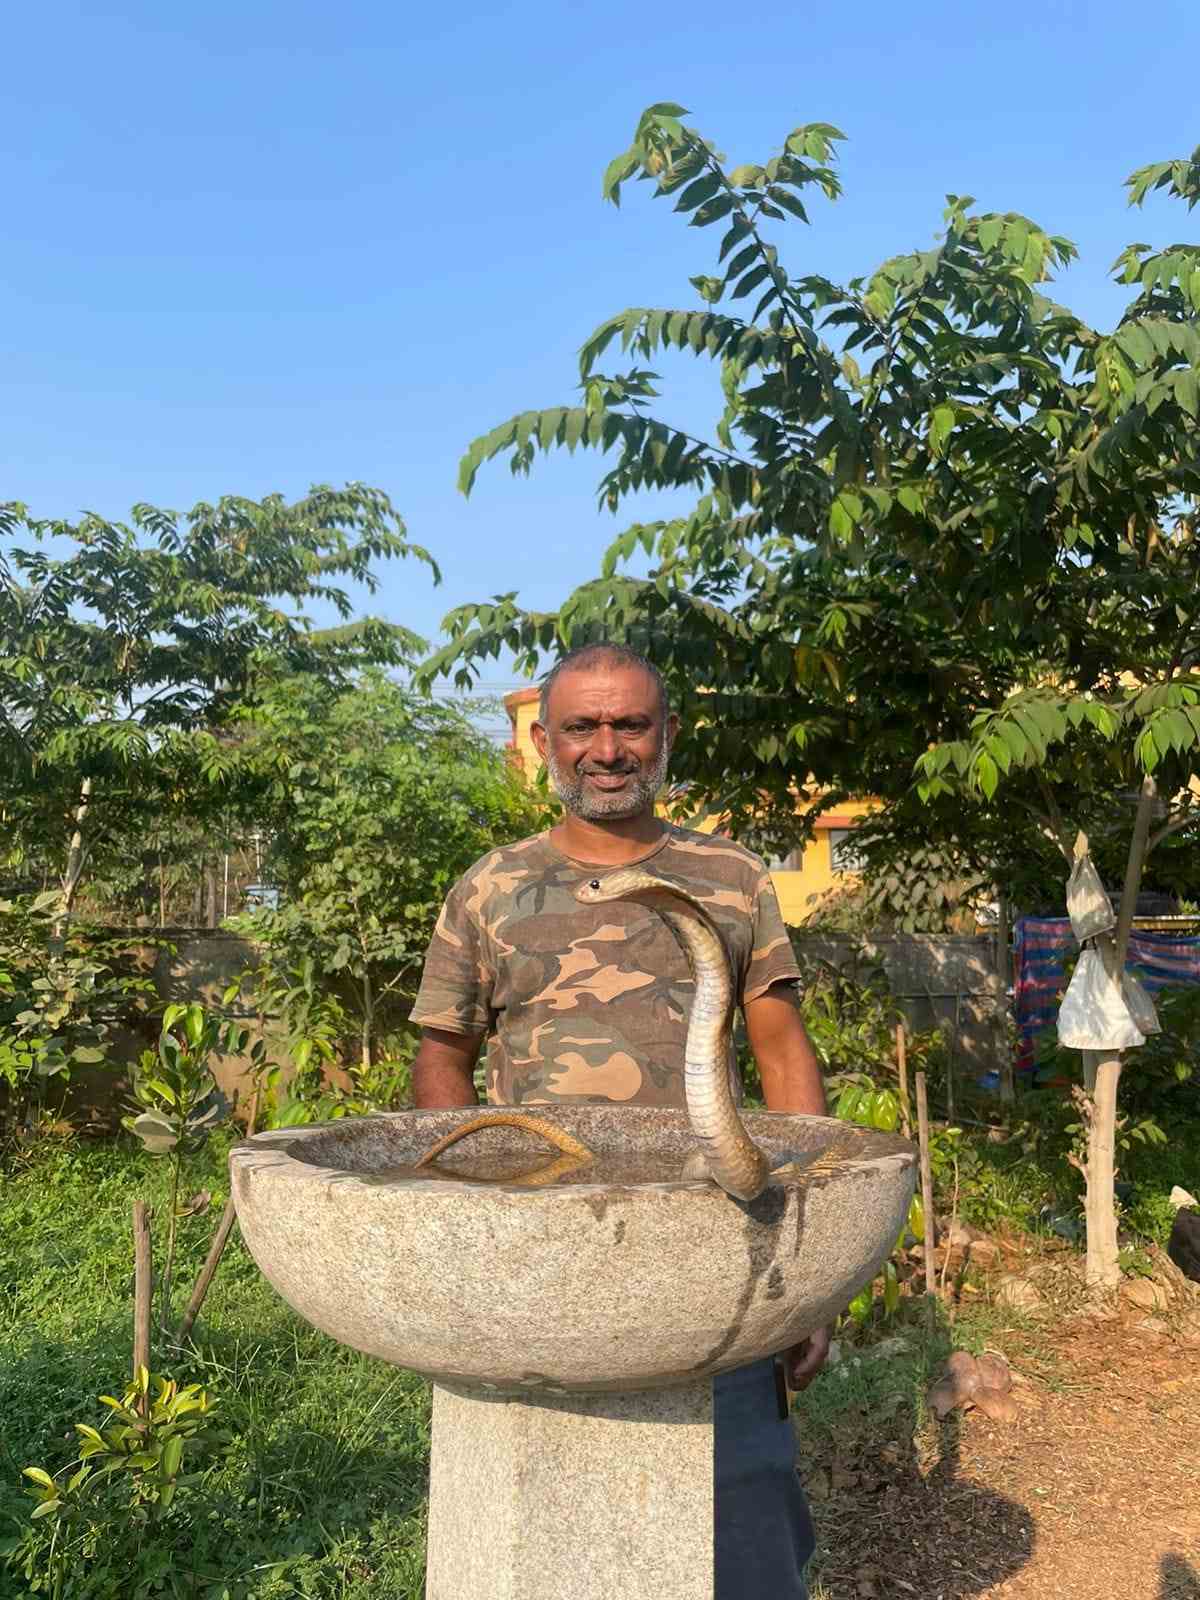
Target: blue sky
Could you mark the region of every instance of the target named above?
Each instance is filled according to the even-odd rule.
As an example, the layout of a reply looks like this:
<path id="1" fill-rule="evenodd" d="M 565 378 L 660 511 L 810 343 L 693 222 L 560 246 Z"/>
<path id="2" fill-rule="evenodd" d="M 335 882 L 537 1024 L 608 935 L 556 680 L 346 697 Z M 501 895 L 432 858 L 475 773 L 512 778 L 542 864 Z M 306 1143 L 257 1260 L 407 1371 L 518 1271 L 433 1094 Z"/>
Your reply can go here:
<path id="1" fill-rule="evenodd" d="M 1192 84 L 1200 31 L 1194 0 L 1168 0 L 1146 13 L 1104 0 L 1025 7 L 937 0 L 909 9 L 867 0 L 855 7 L 586 5 L 404 6 L 361 0 L 322 5 L 261 0 L 74 6 L 10 8 L 0 182 L 8 227 L 0 260 L 0 498 L 23 498 L 41 515 L 121 514 L 138 498 L 179 508 L 223 492 L 300 494 L 311 482 L 361 480 L 385 488 L 446 573 L 438 590 L 415 564 L 391 569 L 373 608 L 433 638 L 448 607 L 516 587 L 527 604 L 550 608 L 596 570 L 600 550 L 621 524 L 595 512 L 596 457 L 552 459 L 525 481 L 486 469 L 469 503 L 455 492 L 456 461 L 471 438 L 516 411 L 571 399 L 576 349 L 597 321 L 631 304 L 693 304 L 688 274 L 710 269 L 713 235 L 686 228 L 640 186 L 617 212 L 599 201 L 599 176 L 648 102 L 673 98 L 735 160 L 764 159 L 798 122 L 828 120 L 846 131 L 843 201 L 813 206 L 814 228 L 793 227 L 783 255 L 791 268 L 847 277 L 933 236 L 946 191 L 974 193 L 984 208 L 1020 210 L 1079 243 L 1084 258 L 1055 292 L 1094 321 L 1111 320 L 1122 300 L 1105 271 L 1125 242 L 1195 236 L 1196 220 L 1158 200 L 1140 215 L 1126 211 L 1120 182 L 1136 165 L 1189 152 L 1200 138 Z M 698 420 L 719 408 L 708 368 L 672 364 L 666 415 Z"/>

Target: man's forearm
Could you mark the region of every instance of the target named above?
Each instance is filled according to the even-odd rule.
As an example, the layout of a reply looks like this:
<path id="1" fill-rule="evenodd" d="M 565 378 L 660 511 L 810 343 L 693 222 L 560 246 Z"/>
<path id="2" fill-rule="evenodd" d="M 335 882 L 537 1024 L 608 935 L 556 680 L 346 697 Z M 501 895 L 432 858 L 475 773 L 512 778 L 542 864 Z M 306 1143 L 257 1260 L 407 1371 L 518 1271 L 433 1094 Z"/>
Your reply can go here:
<path id="1" fill-rule="evenodd" d="M 823 1116 L 828 1114 L 823 1081 L 818 1064 L 810 1048 L 807 1060 L 800 1052 L 772 1070 L 759 1063 L 765 1103 L 768 1110 Z"/>
<path id="2" fill-rule="evenodd" d="M 804 1026 L 797 1001 L 790 990 L 780 985 L 749 1002 L 744 1010 L 750 1045 L 759 1069 L 765 1103 L 769 1110 L 824 1116 L 827 1108 L 820 1066 Z"/>
<path id="3" fill-rule="evenodd" d="M 479 1100 L 474 1085 L 474 1070 L 483 1036 L 453 1034 L 443 1030 L 426 1029 L 412 1068 L 414 1105 L 418 1109 L 434 1109 L 476 1105 Z"/>

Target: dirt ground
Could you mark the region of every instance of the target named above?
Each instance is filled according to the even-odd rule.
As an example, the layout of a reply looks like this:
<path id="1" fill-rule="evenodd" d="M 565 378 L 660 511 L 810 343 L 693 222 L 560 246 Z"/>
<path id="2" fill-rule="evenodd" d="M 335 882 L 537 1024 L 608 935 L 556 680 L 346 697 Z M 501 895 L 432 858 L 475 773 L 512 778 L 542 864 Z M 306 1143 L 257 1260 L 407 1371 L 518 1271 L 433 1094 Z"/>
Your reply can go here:
<path id="1" fill-rule="evenodd" d="M 1200 1600 L 1200 1350 L 1122 1320 L 1066 1326 L 1049 1335 L 1050 1369 L 1043 1337 L 1032 1378 L 1018 1379 L 1019 1421 L 993 1424 L 979 1410 L 957 1412 L 914 1433 L 863 1412 L 859 1425 L 837 1430 L 821 1450 L 801 1452 L 821 1552 L 813 1600 L 966 1600 Z M 1019 1374 L 1022 1356 L 1018 1337 L 1004 1351 Z M 1057 1374 L 1053 1382 L 1038 1378 L 1037 1367 Z"/>

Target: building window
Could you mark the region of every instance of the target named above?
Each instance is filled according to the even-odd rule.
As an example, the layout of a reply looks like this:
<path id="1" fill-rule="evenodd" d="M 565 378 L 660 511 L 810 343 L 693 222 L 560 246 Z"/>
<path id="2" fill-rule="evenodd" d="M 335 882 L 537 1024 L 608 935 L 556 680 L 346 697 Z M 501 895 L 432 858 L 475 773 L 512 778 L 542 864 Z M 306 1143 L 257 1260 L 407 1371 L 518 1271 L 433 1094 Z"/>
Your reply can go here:
<path id="1" fill-rule="evenodd" d="M 865 859 L 861 851 L 854 843 L 854 829 L 828 829 L 831 865 L 834 873 L 859 873 L 865 868 Z"/>

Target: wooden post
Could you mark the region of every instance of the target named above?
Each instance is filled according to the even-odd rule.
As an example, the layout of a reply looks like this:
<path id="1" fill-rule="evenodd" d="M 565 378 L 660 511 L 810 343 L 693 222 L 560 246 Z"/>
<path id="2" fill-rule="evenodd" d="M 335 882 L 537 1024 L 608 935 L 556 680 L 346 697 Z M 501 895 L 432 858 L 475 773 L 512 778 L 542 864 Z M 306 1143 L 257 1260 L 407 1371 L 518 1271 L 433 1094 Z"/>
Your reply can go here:
<path id="1" fill-rule="evenodd" d="M 152 1280 L 152 1249 L 148 1209 L 144 1201 L 136 1199 L 133 1204 L 134 1259 L 135 1265 L 133 1352 L 133 1371 L 135 1379 L 140 1368 L 150 1369 L 150 1347 Z"/>
<path id="2" fill-rule="evenodd" d="M 915 1076 L 923 1211 L 924 1215 L 924 1254 L 926 1289 L 932 1316 L 933 1298 L 936 1293 L 936 1281 L 934 1263 L 934 1250 L 936 1242 L 936 1231 L 933 1207 L 932 1173 L 929 1146 L 929 1122 L 925 1072 L 919 1070 Z"/>
<path id="3" fill-rule="evenodd" d="M 1000 991 L 999 995 L 1001 1016 L 1010 1015 L 1007 991 L 1015 982 L 1012 966 L 1012 922 L 1009 901 L 1003 890 L 997 890 L 998 920 L 996 942 L 996 974 Z M 1006 1030 L 1001 1028 L 1001 1048 L 999 1064 L 999 1089 L 1002 1104 L 1011 1105 L 1015 1100 L 1015 1062 Z"/>
<path id="4" fill-rule="evenodd" d="M 960 1028 L 961 1008 L 961 993 L 955 997 L 954 1020 L 948 1046 L 946 1068 L 947 1122 L 952 1125 L 955 1120 L 955 1070 L 956 1052 Z"/>
<path id="5" fill-rule="evenodd" d="M 906 1034 L 904 1022 L 896 1024 L 895 1032 L 902 1134 L 907 1138 L 912 1138 L 912 1120 L 908 1081 L 906 1050 Z"/>
<path id="6" fill-rule="evenodd" d="M 209 1251 L 188 1301 L 175 1338 L 176 1344 L 182 1344 L 189 1335 L 206 1296 L 231 1232 L 236 1215 L 232 1192 L 227 1201 Z M 257 1085 L 253 1092 L 247 1121 L 246 1136 L 251 1137 L 255 1130 L 259 1099 L 259 1089 Z"/>

